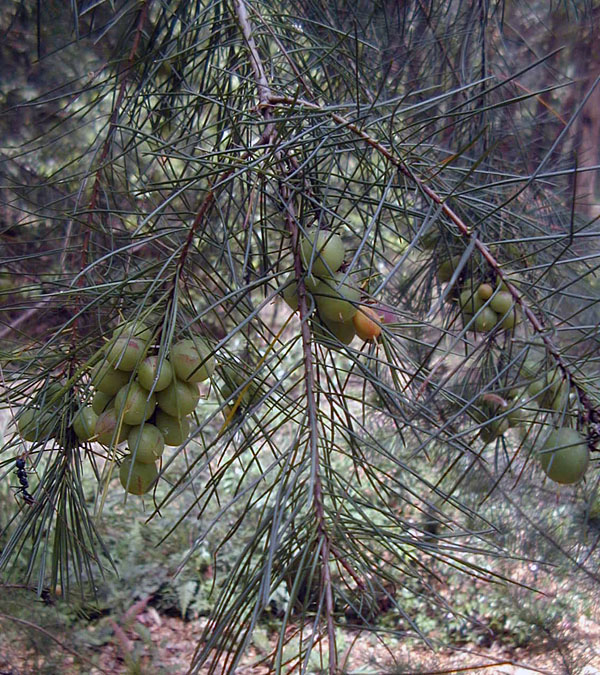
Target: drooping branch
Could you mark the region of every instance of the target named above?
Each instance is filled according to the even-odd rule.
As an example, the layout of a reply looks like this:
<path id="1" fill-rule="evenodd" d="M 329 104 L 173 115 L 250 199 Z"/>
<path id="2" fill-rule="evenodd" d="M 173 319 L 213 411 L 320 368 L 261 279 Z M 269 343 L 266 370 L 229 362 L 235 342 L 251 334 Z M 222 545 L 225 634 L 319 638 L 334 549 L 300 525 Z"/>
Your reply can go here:
<path id="1" fill-rule="evenodd" d="M 291 192 L 283 179 L 280 189 L 280 193 L 285 207 L 285 216 L 286 226 L 290 234 L 294 261 L 294 272 L 296 280 L 299 306 L 302 347 L 304 366 L 304 378 L 309 429 L 309 438 L 313 486 L 312 500 L 317 523 L 317 529 L 322 542 L 320 549 L 327 621 L 329 652 L 329 672 L 333 675 L 337 670 L 337 657 L 335 637 L 333 588 L 330 568 L 331 544 L 326 525 L 324 499 L 318 443 L 317 408 L 315 391 L 314 368 L 310 330 L 308 322 L 310 314 L 308 296 L 305 286 L 299 243 L 300 235 Z M 274 128 L 271 122 L 271 107 L 269 103 L 272 94 L 253 35 L 244 0 L 235 0 L 237 16 L 249 53 L 258 92 L 259 108 L 267 124 L 263 137 L 268 133 L 272 135 Z M 286 161 L 280 155 L 278 165 L 284 170 Z"/>
<path id="2" fill-rule="evenodd" d="M 501 265 L 484 242 L 478 238 L 464 221 L 443 197 L 415 174 L 407 163 L 379 141 L 344 116 L 331 112 L 329 114 L 332 120 L 361 138 L 366 143 L 384 157 L 436 204 L 440 207 L 442 211 L 456 226 L 463 237 L 470 239 L 497 276 L 503 283 L 535 331 L 541 338 L 549 354 L 553 357 L 569 384 L 575 389 L 582 404 L 590 415 L 598 414 L 584 389 L 577 381 L 571 370 L 562 357 L 558 348 L 550 338 L 543 321 L 536 315 L 524 296 L 508 279 Z M 303 106 L 312 110 L 322 110 L 319 106 L 305 100 L 283 96 L 271 96 L 268 105 Z"/>

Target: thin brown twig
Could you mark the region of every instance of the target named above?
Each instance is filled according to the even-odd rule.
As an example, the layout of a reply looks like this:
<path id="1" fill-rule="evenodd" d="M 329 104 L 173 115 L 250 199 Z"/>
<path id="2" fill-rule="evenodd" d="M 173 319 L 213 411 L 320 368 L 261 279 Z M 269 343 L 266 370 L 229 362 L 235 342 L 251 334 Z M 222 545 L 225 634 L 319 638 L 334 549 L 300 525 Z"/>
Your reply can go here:
<path id="1" fill-rule="evenodd" d="M 118 74 L 119 90 L 108 121 L 108 128 L 98 160 L 98 165 L 94 175 L 94 181 L 90 198 L 87 208 L 87 225 L 84 235 L 80 255 L 80 270 L 85 269 L 89 247 L 91 230 L 100 191 L 102 172 L 111 147 L 111 141 L 116 130 L 121 106 L 125 93 L 127 80 L 126 75 L 132 68 L 137 52 L 148 10 L 152 0 L 144 0 L 140 9 L 134 39 L 125 64 Z M 76 342 L 80 314 L 73 321 L 71 340 L 73 346 Z M 79 287 L 83 287 L 86 278 L 81 274 L 78 283 Z M 67 242 L 65 249 L 69 246 Z"/>

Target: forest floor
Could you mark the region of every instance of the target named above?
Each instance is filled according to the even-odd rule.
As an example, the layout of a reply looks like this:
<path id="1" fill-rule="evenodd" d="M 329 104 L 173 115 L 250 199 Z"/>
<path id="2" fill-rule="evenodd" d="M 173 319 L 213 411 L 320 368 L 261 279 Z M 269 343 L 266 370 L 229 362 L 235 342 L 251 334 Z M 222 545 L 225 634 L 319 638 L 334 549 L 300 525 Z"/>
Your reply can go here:
<path id="1" fill-rule="evenodd" d="M 552 635 L 538 644 L 521 649 L 494 644 L 486 648 L 470 644 L 434 651 L 409 641 L 385 641 L 371 633 L 345 631 L 342 635 L 346 647 L 340 651 L 340 673 L 415 675 L 420 674 L 479 673 L 505 675 L 532 675 L 539 672 L 548 675 L 600 675 L 600 625 L 583 618 L 575 625 L 565 623 L 559 628 L 559 639 Z M 43 655 L 30 650 L 24 652 L 19 640 L 6 643 L 0 635 L 0 675 L 31 675 L 58 673 L 62 675 L 89 674 L 125 674 L 154 675 L 186 673 L 190 664 L 203 627 L 203 619 L 185 622 L 178 618 L 162 616 L 152 607 L 145 607 L 134 617 L 130 615 L 126 628 L 113 621 L 113 639 L 85 650 L 86 663 L 65 651 L 57 643 L 52 651 Z M 264 632 L 264 642 L 254 644 L 246 653 L 241 664 L 234 672 L 240 675 L 265 675 L 273 672 L 266 655 L 276 642 Z M 314 673 L 325 672 L 315 663 L 307 672 Z M 86 630 L 92 635 L 95 629 L 91 623 Z M 293 672 L 291 666 L 279 672 Z M 213 672 L 224 673 L 220 667 Z"/>

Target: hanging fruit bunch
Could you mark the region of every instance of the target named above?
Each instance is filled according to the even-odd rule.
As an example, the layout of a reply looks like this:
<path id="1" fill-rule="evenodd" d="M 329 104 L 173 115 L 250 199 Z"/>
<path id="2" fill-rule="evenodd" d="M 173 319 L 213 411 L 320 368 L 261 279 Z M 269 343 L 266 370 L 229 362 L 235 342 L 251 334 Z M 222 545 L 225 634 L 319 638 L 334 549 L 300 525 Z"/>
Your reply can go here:
<path id="1" fill-rule="evenodd" d="M 506 331 L 513 331 L 520 322 L 520 311 L 514 297 L 505 284 L 499 278 L 495 283 L 493 279 L 483 278 L 490 275 L 469 275 L 464 267 L 448 300 L 457 300 L 465 327 L 477 333 L 487 333 L 494 329 Z M 440 284 L 450 282 L 459 265 L 462 256 L 457 254 L 449 257 L 439 265 L 436 276 Z"/>
<path id="2" fill-rule="evenodd" d="M 476 332 L 488 332 L 496 327 L 501 330 L 513 330 L 519 321 L 519 314 L 513 296 L 501 282 L 495 288 L 489 283 L 479 283 L 469 278 L 463 285 L 459 295 L 459 304 L 462 313 L 464 324 Z"/>
<path id="3" fill-rule="evenodd" d="M 96 363 L 87 382 L 82 383 L 79 389 L 84 392 L 87 402 L 83 405 L 79 402 L 70 422 L 71 429 L 80 441 L 96 441 L 110 450 L 126 442 L 128 453 L 120 463 L 120 479 L 124 488 L 132 494 L 141 495 L 150 490 L 158 475 L 157 461 L 161 458 L 165 445 L 178 446 L 189 437 L 191 416 L 199 400 L 198 384 L 211 376 L 215 368 L 215 359 L 208 341 L 200 336 L 187 337 L 174 342 L 167 351 L 161 350 L 156 341 L 155 331 L 138 321 L 119 324 L 108 343 L 90 360 Z M 17 421 L 19 433 L 24 440 L 40 443 L 55 437 L 60 420 L 51 404 L 58 395 L 63 395 L 63 386 L 57 383 L 49 386 L 44 393 L 49 405 L 42 407 L 36 399 L 21 410 Z M 53 393 L 53 385 L 61 390 Z"/>
<path id="4" fill-rule="evenodd" d="M 300 254 L 305 273 L 304 282 L 306 290 L 313 298 L 316 311 L 311 317 L 311 329 L 315 339 L 334 347 L 337 341 L 349 345 L 357 334 L 364 341 L 374 341 L 381 333 L 384 314 L 372 306 L 361 304 L 361 292 L 353 283 L 352 277 L 341 270 L 345 255 L 345 246 L 340 235 L 329 231 L 312 229 L 308 231 L 300 240 Z M 299 306 L 298 291 L 294 273 L 290 273 L 286 279 L 282 297 L 292 310 L 297 311 Z"/>

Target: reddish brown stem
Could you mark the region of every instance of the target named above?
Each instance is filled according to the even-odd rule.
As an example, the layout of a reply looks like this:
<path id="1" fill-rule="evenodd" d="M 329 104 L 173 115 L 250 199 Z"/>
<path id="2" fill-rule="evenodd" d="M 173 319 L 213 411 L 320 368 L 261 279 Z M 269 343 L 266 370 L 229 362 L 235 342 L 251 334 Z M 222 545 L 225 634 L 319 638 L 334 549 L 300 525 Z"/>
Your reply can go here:
<path id="1" fill-rule="evenodd" d="M 110 150 L 112 138 L 116 129 L 121 105 L 125 94 L 126 82 L 126 74 L 131 68 L 134 62 L 141 37 L 143 27 L 151 0 L 145 0 L 140 10 L 133 42 L 126 62 L 117 77 L 120 84 L 118 94 L 109 118 L 108 129 L 98 160 L 98 167 L 95 172 L 91 195 L 87 209 L 87 227 L 85 231 L 81 248 L 80 261 L 80 271 L 85 268 L 88 254 L 92 222 L 97 205 L 101 182 L 102 171 Z M 80 314 L 73 322 L 71 341 L 72 347 L 76 342 Z M 84 275 L 79 276 L 78 287 L 82 287 L 86 282 Z"/>

